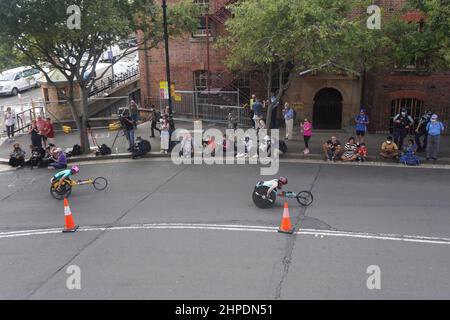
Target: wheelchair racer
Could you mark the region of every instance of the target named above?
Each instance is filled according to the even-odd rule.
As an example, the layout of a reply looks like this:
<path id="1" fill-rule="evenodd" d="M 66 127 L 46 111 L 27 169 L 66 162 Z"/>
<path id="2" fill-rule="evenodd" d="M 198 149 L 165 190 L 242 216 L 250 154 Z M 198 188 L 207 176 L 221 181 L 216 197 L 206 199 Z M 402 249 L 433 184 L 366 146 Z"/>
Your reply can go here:
<path id="1" fill-rule="evenodd" d="M 52 183 L 57 180 L 59 180 L 57 186 L 56 190 L 60 191 L 60 188 L 64 179 L 71 177 L 71 176 L 76 174 L 80 172 L 79 166 L 75 165 L 68 169 L 64 170 L 59 172 L 54 175 L 51 181 L 52 181 Z"/>

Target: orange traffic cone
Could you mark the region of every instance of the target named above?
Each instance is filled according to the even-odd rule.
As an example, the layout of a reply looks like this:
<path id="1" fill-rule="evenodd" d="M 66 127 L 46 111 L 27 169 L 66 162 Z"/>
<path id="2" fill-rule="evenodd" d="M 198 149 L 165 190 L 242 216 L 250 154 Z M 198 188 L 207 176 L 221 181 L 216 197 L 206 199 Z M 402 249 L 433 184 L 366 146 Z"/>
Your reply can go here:
<path id="1" fill-rule="evenodd" d="M 293 230 L 290 218 L 288 205 L 287 201 L 284 205 L 284 208 L 282 220 L 278 232 L 292 234 L 293 232 Z"/>
<path id="2" fill-rule="evenodd" d="M 65 227 L 63 231 L 63 233 L 70 233 L 75 232 L 78 228 L 78 226 L 76 226 L 70 209 L 68 199 L 66 198 L 64 198 L 64 203 L 65 223 Z"/>

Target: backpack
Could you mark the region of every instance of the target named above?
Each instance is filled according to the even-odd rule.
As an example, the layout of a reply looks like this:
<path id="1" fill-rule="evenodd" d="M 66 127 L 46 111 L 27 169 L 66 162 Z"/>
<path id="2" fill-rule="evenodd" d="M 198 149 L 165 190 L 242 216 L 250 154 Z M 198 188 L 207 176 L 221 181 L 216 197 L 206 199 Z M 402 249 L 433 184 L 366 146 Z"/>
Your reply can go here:
<path id="1" fill-rule="evenodd" d="M 82 149 L 80 145 L 76 144 L 75 144 L 72 149 L 72 150 L 70 154 L 72 156 L 78 156 L 82 154 Z"/>
<path id="2" fill-rule="evenodd" d="M 284 153 L 287 153 L 288 149 L 287 145 L 286 144 L 283 140 L 279 140 L 279 150 Z"/>
<path id="3" fill-rule="evenodd" d="M 100 155 L 104 156 L 105 155 L 109 155 L 113 152 L 111 150 L 106 144 L 102 144 L 99 148 L 99 150 L 96 154 L 97 156 Z"/>

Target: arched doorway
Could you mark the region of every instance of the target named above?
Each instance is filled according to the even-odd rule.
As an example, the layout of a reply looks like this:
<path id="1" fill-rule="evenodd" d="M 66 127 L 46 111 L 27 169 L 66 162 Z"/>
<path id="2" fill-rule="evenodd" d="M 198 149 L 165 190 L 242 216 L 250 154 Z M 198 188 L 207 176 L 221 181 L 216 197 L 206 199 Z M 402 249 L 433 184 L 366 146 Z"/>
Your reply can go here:
<path id="1" fill-rule="evenodd" d="M 313 121 L 313 125 L 315 129 L 341 129 L 342 121 L 342 108 L 343 110 L 342 101 L 343 99 L 341 93 L 337 90 L 333 88 L 323 88 L 316 94 L 314 98 Z"/>

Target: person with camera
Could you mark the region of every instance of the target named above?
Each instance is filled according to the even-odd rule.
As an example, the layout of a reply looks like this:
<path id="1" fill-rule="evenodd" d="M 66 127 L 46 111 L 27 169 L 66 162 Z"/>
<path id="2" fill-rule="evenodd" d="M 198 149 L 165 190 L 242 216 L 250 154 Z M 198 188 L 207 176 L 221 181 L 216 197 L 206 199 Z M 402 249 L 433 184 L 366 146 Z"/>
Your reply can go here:
<path id="1" fill-rule="evenodd" d="M 122 114 L 120 118 L 120 121 L 122 129 L 129 143 L 129 147 L 127 151 L 132 152 L 134 147 L 135 142 L 134 137 L 134 122 L 132 118 L 128 109 L 125 109 Z"/>

